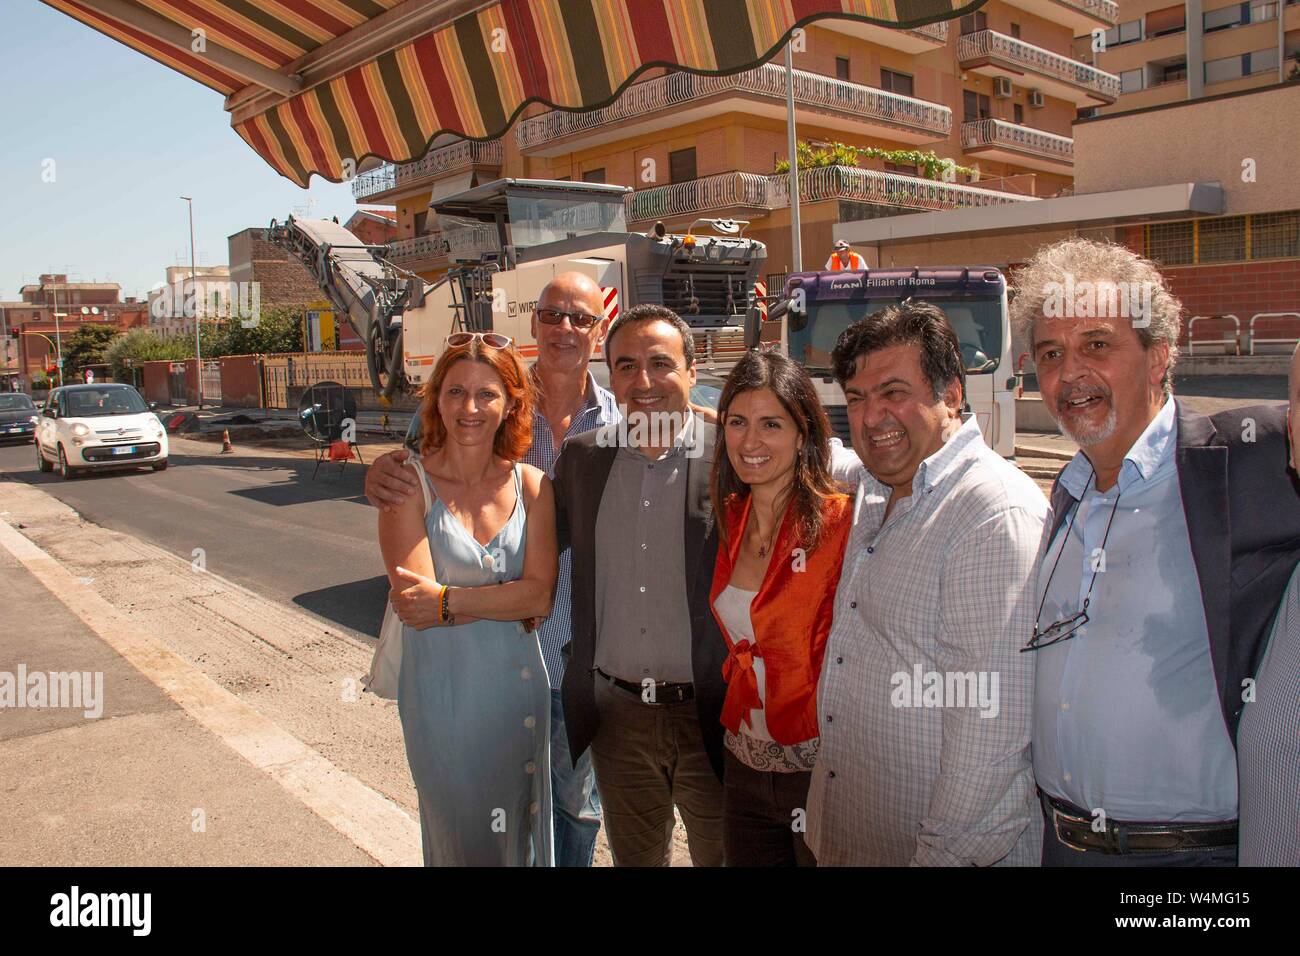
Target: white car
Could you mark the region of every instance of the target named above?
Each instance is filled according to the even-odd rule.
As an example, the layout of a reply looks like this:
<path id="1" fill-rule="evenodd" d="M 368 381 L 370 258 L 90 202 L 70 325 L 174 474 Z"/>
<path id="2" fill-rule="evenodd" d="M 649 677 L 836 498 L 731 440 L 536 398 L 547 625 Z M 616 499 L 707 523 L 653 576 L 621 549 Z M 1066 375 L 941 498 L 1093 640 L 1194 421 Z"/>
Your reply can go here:
<path id="1" fill-rule="evenodd" d="M 39 471 L 50 472 L 57 464 L 61 477 L 68 479 L 87 469 L 133 465 L 150 465 L 156 472 L 166 469 L 168 461 L 168 442 L 166 432 L 158 418 L 132 386 L 107 383 L 67 386 L 52 390 L 37 423 L 35 446 Z"/>

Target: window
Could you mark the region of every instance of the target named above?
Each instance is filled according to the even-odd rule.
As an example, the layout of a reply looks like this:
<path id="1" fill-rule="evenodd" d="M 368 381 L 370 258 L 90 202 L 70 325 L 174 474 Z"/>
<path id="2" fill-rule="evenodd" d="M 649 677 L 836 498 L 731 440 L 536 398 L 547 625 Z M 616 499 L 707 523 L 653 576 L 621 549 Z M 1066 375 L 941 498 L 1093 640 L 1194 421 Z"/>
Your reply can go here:
<path id="1" fill-rule="evenodd" d="M 1257 259 L 1300 257 L 1300 212 L 1291 211 L 1277 213 L 1255 214 L 1250 217 L 1251 259 Z"/>
<path id="2" fill-rule="evenodd" d="M 1252 75 L 1264 72 L 1272 72 L 1277 70 L 1278 64 L 1277 47 L 1247 53 L 1243 55 L 1242 75 Z"/>
<path id="3" fill-rule="evenodd" d="M 887 91 L 906 96 L 913 96 L 913 75 L 882 68 L 881 73 L 881 88 Z"/>
<path id="4" fill-rule="evenodd" d="M 990 114 L 990 101 L 988 95 L 978 94 L 972 91 L 963 91 L 964 122 L 969 122 L 989 118 Z"/>
<path id="5" fill-rule="evenodd" d="M 583 171 L 582 177 L 584 182 L 593 183 L 605 183 L 606 172 L 604 167 Z"/>
<path id="6" fill-rule="evenodd" d="M 1023 125 L 1024 121 L 1024 106 L 1018 103 L 1013 105 L 1014 123 Z"/>
<path id="7" fill-rule="evenodd" d="M 1147 256 L 1162 265 L 1168 266 L 1193 263 L 1194 255 L 1194 241 L 1193 222 L 1153 223 L 1146 226 L 1145 245 Z"/>
<path id="8" fill-rule="evenodd" d="M 1212 84 L 1240 78 L 1243 74 L 1243 56 L 1239 55 L 1206 61 L 1204 65 L 1204 83 Z"/>
<path id="9" fill-rule="evenodd" d="M 977 11 L 976 13 L 962 17 L 960 23 L 960 32 L 962 36 L 987 29 L 987 14 L 983 11 Z"/>
<path id="10" fill-rule="evenodd" d="M 674 151 L 669 153 L 670 183 L 684 182 L 696 179 L 697 175 L 696 148 L 691 148 Z"/>
<path id="11" fill-rule="evenodd" d="M 1201 220 L 1197 224 L 1197 262 L 1202 263 L 1243 261 L 1246 257 L 1246 223 L 1244 215 Z"/>
<path id="12" fill-rule="evenodd" d="M 1246 5 L 1235 5 L 1203 13 L 1203 32 L 1208 33 L 1237 26 L 1243 21 L 1243 9 Z M 1250 12 L 1246 9 L 1247 18 Z"/>
<path id="13" fill-rule="evenodd" d="M 418 236 L 426 234 L 427 217 L 428 215 L 427 211 L 415 214 L 414 219 L 414 235 Z"/>
<path id="14" fill-rule="evenodd" d="M 1292 210 L 1273 213 L 1205 218 L 1193 221 L 1149 224 L 1145 228 L 1145 254 L 1163 265 L 1187 265 L 1289 258 L 1300 256 L 1300 211 Z"/>
<path id="15" fill-rule="evenodd" d="M 1183 4 L 1146 13 L 1144 36 L 1151 38 L 1183 32 L 1186 28 L 1186 8 Z"/>
<path id="16" fill-rule="evenodd" d="M 1088 119 L 1099 115 L 1099 106 L 1086 107 L 1078 108 L 1076 112 L 1076 120 Z"/>
<path id="17" fill-rule="evenodd" d="M 1249 23 L 1256 23 L 1275 19 L 1277 15 L 1277 4 L 1273 2 L 1266 3 L 1256 2 L 1251 4 L 1249 12 Z"/>
<path id="18" fill-rule="evenodd" d="M 886 161 L 884 165 L 886 172 L 889 172 L 914 176 L 918 176 L 918 171 L 916 165 L 902 164 Z"/>
<path id="19" fill-rule="evenodd" d="M 1181 60 L 1170 64 L 1165 64 L 1160 67 L 1160 82 L 1164 83 L 1173 82 L 1177 82 L 1185 80 L 1187 75 L 1187 66 L 1185 60 Z"/>
<path id="20" fill-rule="evenodd" d="M 836 56 L 836 75 L 838 79 L 845 81 L 849 81 L 851 77 L 850 74 L 850 60 L 846 57 L 840 57 Z"/>
<path id="21" fill-rule="evenodd" d="M 1121 86 L 1121 93 L 1129 93 L 1142 90 L 1144 87 L 1144 69 L 1137 69 L 1120 72 Z"/>
<path id="22" fill-rule="evenodd" d="M 1020 24 L 1012 22 L 1010 25 L 1010 36 L 1018 39 L 1021 37 Z"/>
<path id="23" fill-rule="evenodd" d="M 1119 24 L 1106 31 L 1104 40 L 1106 49 L 1123 45 L 1128 43 L 1141 41 L 1142 37 L 1142 20 L 1134 20 Z"/>

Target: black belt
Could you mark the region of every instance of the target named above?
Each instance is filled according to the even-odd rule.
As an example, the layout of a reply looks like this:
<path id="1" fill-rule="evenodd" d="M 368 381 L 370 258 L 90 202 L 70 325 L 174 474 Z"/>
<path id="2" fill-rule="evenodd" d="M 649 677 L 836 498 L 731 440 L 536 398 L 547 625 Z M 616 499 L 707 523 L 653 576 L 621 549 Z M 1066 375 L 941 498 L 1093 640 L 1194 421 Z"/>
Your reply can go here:
<path id="1" fill-rule="evenodd" d="M 1057 838 L 1066 845 L 1075 849 L 1113 854 L 1153 853 L 1208 849 L 1236 845 L 1238 841 L 1238 821 L 1195 824 L 1156 823 L 1150 822 L 1132 823 L 1107 820 L 1104 830 L 1094 829 L 1094 818 L 1090 813 L 1067 802 L 1054 798 L 1040 789 L 1039 793 L 1046 818 L 1054 826 Z"/>
<path id="2" fill-rule="evenodd" d="M 659 682 L 636 683 L 618 678 L 608 674 L 596 667 L 595 672 L 616 687 L 635 695 L 645 703 L 652 704 L 667 704 L 687 702 L 693 699 L 696 694 L 692 683 Z"/>

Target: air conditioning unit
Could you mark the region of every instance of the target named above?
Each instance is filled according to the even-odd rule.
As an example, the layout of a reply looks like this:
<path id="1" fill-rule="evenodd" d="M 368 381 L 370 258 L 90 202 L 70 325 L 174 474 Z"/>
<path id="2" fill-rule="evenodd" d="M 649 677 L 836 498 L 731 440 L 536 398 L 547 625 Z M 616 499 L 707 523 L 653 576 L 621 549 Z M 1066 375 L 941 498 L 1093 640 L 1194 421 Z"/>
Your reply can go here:
<path id="1" fill-rule="evenodd" d="M 1032 108 L 1043 108 L 1045 104 L 1045 100 L 1043 92 L 1037 89 L 1029 90 L 1028 102 Z"/>
<path id="2" fill-rule="evenodd" d="M 1001 76 L 997 76 L 993 78 L 993 86 L 995 98 L 1004 99 L 1009 99 L 1012 95 L 1012 83 L 1010 78 Z"/>

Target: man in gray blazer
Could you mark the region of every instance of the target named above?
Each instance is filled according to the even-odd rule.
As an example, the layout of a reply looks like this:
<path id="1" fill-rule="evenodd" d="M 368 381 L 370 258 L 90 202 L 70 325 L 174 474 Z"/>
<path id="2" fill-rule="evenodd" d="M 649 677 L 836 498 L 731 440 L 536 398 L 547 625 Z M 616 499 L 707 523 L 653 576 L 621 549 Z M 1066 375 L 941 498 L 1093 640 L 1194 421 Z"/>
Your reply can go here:
<path id="1" fill-rule="evenodd" d="M 624 415 L 620 423 L 566 439 L 555 469 L 554 480 L 561 548 L 572 546 L 572 636 L 561 691 L 571 752 L 575 760 L 590 748 L 615 865 L 669 865 L 675 803 L 685 823 L 692 860 L 696 865 L 722 865 L 722 667 L 727 648 L 708 604 L 717 544 L 708 492 L 716 428 L 689 410 L 689 396 L 696 374 L 690 327 L 664 306 L 642 305 L 630 309 L 610 327 L 605 346 L 611 387 Z"/>

